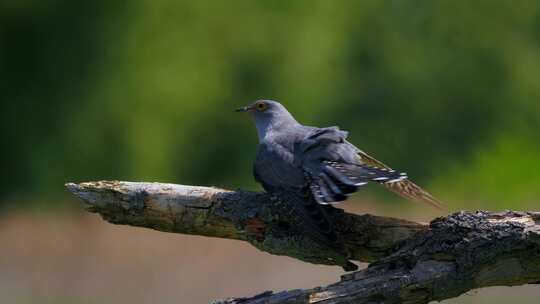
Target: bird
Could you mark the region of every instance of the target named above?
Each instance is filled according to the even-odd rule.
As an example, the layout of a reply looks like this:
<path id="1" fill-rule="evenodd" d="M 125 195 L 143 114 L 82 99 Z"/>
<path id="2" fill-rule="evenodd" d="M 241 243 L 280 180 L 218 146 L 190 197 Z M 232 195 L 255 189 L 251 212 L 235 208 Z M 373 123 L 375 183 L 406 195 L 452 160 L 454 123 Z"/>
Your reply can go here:
<path id="1" fill-rule="evenodd" d="M 336 126 L 319 128 L 300 124 L 281 103 L 271 100 L 258 100 L 235 111 L 249 113 L 256 126 L 259 142 L 253 167 L 254 178 L 272 197 L 289 202 L 289 214 L 294 214 L 297 229 L 304 235 L 323 245 L 332 256 L 333 263 L 342 266 L 345 271 L 352 271 L 358 268 L 355 264 L 349 261 L 349 255 L 330 221 L 330 214 L 336 210 L 332 205 L 344 201 L 361 187 L 371 182 L 377 183 L 408 199 L 427 203 L 440 209 L 442 204 L 429 193 L 408 179 L 407 174 L 393 169 L 359 149 L 347 140 L 348 133 Z"/>
<path id="2" fill-rule="evenodd" d="M 428 192 L 410 180 L 406 173 L 398 172 L 355 146 L 347 140 L 348 132 L 341 130 L 336 126 L 319 128 L 300 124 L 281 103 L 271 100 L 258 100 L 235 111 L 249 113 L 255 124 L 258 133 L 259 143 L 253 168 L 253 173 L 256 181 L 260 183 L 267 192 L 272 193 L 282 192 L 297 193 L 313 198 L 318 204 L 333 204 L 344 201 L 361 187 L 372 181 L 385 187 L 389 190 L 411 201 L 426 203 L 438 209 L 442 209 L 443 204 Z"/>

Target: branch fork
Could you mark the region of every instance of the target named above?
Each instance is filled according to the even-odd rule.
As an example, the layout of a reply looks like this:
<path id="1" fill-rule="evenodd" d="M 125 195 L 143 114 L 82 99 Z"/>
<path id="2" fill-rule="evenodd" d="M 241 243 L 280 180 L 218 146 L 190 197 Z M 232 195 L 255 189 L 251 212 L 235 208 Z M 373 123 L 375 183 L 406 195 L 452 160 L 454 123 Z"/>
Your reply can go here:
<path id="1" fill-rule="evenodd" d="M 540 212 L 459 212 L 434 220 L 428 225 L 395 218 L 351 214 L 338 209 L 329 216 L 350 260 L 372 263 L 366 269 L 346 274 L 336 284 L 312 289 L 285 291 L 277 293 L 267 292 L 253 297 L 222 300 L 213 303 L 423 303 L 455 297 L 472 289 L 500 285 L 508 286 L 540 283 Z M 267 194 L 243 191 L 231 191 L 216 188 L 159 183 L 107 181 L 66 184 L 67 189 L 85 202 L 88 211 L 98 213 L 110 223 L 152 228 L 161 231 L 241 240 L 246 241 L 263 251 L 278 255 L 285 255 L 312 263 L 343 266 L 326 244 L 321 244 L 292 228 L 298 219 L 287 214 L 286 202 L 279 202 Z"/>

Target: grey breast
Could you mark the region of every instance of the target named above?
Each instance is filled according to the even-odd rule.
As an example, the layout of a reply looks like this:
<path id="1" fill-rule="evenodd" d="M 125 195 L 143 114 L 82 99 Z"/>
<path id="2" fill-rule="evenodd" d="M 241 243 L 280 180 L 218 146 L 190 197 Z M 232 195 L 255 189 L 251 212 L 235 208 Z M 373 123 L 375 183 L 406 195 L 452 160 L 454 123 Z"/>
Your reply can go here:
<path id="1" fill-rule="evenodd" d="M 303 169 L 296 159 L 297 155 L 294 152 L 295 143 L 303 137 L 304 130 L 289 130 L 285 133 L 269 136 L 259 144 L 257 151 L 256 159 L 254 165 L 254 171 L 255 179 L 262 184 L 266 191 L 284 190 L 288 189 L 293 190 L 299 190 L 305 187 L 306 183 Z"/>

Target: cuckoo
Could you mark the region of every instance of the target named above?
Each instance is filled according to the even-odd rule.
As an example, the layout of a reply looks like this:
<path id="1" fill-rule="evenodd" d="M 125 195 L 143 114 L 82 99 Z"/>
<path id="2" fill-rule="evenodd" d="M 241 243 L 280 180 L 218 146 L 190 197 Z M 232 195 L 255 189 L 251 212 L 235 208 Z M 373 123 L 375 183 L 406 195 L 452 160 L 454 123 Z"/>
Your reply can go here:
<path id="1" fill-rule="evenodd" d="M 344 201 L 350 195 L 369 182 L 377 183 L 410 200 L 424 202 L 440 209 L 441 203 L 426 191 L 408 179 L 406 174 L 394 170 L 356 147 L 347 140 L 348 133 L 335 126 L 323 128 L 301 125 L 280 102 L 268 100 L 258 100 L 247 106 L 237 109 L 238 112 L 248 112 L 254 121 L 258 133 L 259 143 L 254 164 L 254 176 L 267 192 L 281 199 L 290 201 L 298 205 L 297 209 L 312 218 L 306 230 L 311 230 L 331 241 L 336 242 L 336 237 L 332 232 L 331 224 L 325 219 L 329 209 L 321 206 Z"/>

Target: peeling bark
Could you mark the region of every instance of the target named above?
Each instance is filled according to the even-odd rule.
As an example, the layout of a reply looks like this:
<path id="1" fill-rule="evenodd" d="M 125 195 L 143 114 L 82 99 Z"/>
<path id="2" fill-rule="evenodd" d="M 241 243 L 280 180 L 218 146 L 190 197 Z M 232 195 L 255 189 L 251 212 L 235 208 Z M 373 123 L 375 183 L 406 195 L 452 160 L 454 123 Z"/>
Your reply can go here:
<path id="1" fill-rule="evenodd" d="M 214 302 L 222 304 L 248 304 L 323 303 L 327 304 L 362 303 L 426 303 L 456 297 L 472 289 L 491 286 L 510 286 L 540 283 L 540 213 L 510 212 L 499 213 L 479 212 L 474 213 L 462 212 L 434 220 L 428 230 L 416 234 L 404 243 L 392 254 L 373 263 L 366 269 L 343 276 L 340 282 L 325 287 L 303 290 L 284 291 L 277 293 L 267 292 L 254 297 L 223 300 Z"/>
<path id="2" fill-rule="evenodd" d="M 67 189 L 86 202 L 88 211 L 98 213 L 106 220 L 112 223 L 151 228 L 161 231 L 242 240 L 247 241 L 259 249 L 273 254 L 290 256 L 308 262 L 331 265 L 341 265 L 332 260 L 334 253 L 326 249 L 325 244 L 319 244 L 309 237 L 294 229 L 296 218 L 290 216 L 290 209 L 286 202 L 275 200 L 269 194 L 241 191 L 231 191 L 215 188 L 169 184 L 108 181 L 75 184 L 71 183 L 66 184 Z M 346 213 L 336 208 L 329 216 L 345 248 L 349 259 L 366 262 L 370 262 L 390 254 L 397 244 L 417 232 L 427 229 L 427 225 L 399 219 L 367 215 L 358 215 Z"/>
<path id="3" fill-rule="evenodd" d="M 472 289 L 498 285 L 536 284 L 540 282 L 540 212 L 461 212 L 433 220 L 429 225 L 392 218 L 350 214 L 336 208 L 329 215 L 349 259 L 373 263 L 366 269 L 344 275 L 340 282 L 324 287 L 275 293 L 267 292 L 253 297 L 222 300 L 214 303 L 423 303 L 455 297 Z M 214 188 L 168 184 L 103 181 L 65 185 L 71 192 L 86 202 L 89 211 L 101 214 L 103 218 L 111 223 L 145 227 L 162 231 L 243 240 L 266 252 L 279 255 L 285 255 L 313 263 L 345 266 L 327 246 L 295 229 L 295 221 L 302 220 L 290 214 L 291 206 L 264 193 L 225 190 Z"/>

